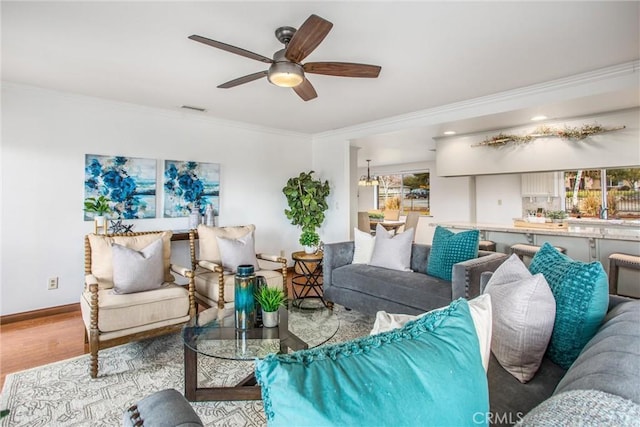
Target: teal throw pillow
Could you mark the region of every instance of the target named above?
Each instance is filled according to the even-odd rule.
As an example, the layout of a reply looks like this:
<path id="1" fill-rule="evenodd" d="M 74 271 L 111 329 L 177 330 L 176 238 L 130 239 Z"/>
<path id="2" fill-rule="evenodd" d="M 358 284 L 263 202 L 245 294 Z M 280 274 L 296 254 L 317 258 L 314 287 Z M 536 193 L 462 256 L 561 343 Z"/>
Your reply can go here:
<path id="1" fill-rule="evenodd" d="M 440 226 L 436 226 L 431 248 L 428 259 L 426 272 L 429 275 L 448 281 L 452 281 L 452 268 L 454 264 L 478 257 L 479 230 L 472 230 L 456 233 L 450 231 Z"/>
<path id="2" fill-rule="evenodd" d="M 608 281 L 607 276 L 600 262 L 586 263 L 574 260 L 556 250 L 551 244 L 545 242 L 533 258 L 529 267 L 532 274 L 542 273 L 550 287 L 556 302 L 556 312 L 555 323 L 547 351 L 547 355 L 553 362 L 566 369 L 570 367 L 589 340 L 595 335 L 605 316 L 608 308 Z"/>
<path id="3" fill-rule="evenodd" d="M 487 378 L 482 363 L 478 341 L 467 300 L 460 299 L 453 302 L 445 309 L 431 312 L 394 330 L 345 342 L 287 354 L 271 355 L 260 361 L 256 361 L 255 374 L 262 391 L 268 426 L 344 426 L 473 425 L 489 411 Z"/>

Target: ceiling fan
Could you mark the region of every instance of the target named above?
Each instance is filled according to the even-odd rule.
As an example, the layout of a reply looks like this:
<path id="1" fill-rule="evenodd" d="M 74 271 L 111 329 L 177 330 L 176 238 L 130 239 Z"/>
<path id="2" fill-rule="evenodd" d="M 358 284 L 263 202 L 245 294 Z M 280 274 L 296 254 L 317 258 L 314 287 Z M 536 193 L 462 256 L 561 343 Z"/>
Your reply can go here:
<path id="1" fill-rule="evenodd" d="M 301 63 L 322 41 L 333 27 L 332 23 L 316 15 L 312 14 L 302 25 L 298 30 L 291 27 L 281 27 L 275 30 L 276 38 L 286 46 L 274 54 L 272 59 L 241 48 L 197 35 L 190 35 L 189 39 L 239 55 L 269 64 L 269 69 L 234 79 L 218 86 L 218 88 L 230 88 L 265 77 L 273 84 L 282 87 L 291 87 L 305 102 L 318 97 L 315 89 L 306 77 L 305 73 L 329 75 L 343 77 L 354 77 L 377 78 L 382 67 L 374 65 L 342 62 L 315 62 Z"/>

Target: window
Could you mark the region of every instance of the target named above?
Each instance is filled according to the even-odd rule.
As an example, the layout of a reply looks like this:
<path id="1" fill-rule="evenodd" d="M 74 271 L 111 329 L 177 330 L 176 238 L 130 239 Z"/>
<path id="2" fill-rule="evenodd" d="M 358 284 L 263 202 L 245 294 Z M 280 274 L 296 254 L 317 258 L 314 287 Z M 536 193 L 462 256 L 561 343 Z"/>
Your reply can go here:
<path id="1" fill-rule="evenodd" d="M 608 218 L 640 218 L 640 168 L 630 168 L 626 169 L 613 169 L 564 171 L 566 210 L 575 215 Z M 602 209 L 606 206 L 606 211 Z"/>
<path id="2" fill-rule="evenodd" d="M 426 171 L 411 173 L 401 173 L 388 175 L 378 176 L 379 185 L 377 191 L 378 208 L 400 210 L 402 214 L 406 214 L 411 211 L 416 211 L 427 216 L 430 212 L 430 197 L 429 172 Z"/>

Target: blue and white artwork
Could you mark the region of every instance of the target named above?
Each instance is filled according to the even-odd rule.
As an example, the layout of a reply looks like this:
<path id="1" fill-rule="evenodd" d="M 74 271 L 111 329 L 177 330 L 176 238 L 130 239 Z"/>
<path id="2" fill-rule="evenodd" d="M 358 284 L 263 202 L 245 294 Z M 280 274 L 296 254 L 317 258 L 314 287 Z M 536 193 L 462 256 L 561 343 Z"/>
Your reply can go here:
<path id="1" fill-rule="evenodd" d="M 190 161 L 182 161 L 166 160 L 164 170 L 164 217 L 168 218 L 189 216 L 193 208 L 197 208 L 203 216 L 207 205 L 212 204 L 216 217 L 219 213 L 219 195 L 220 165 L 216 163 L 209 163 Z"/>
<path id="2" fill-rule="evenodd" d="M 156 217 L 156 172 L 157 168 L 155 159 L 148 159 L 119 156 L 110 156 L 87 154 L 85 158 L 85 198 L 103 195 L 109 199 L 112 210 L 108 217 L 114 219 L 131 219 L 152 218 Z M 94 214 L 85 212 L 84 220 L 89 220 L 93 219 Z"/>

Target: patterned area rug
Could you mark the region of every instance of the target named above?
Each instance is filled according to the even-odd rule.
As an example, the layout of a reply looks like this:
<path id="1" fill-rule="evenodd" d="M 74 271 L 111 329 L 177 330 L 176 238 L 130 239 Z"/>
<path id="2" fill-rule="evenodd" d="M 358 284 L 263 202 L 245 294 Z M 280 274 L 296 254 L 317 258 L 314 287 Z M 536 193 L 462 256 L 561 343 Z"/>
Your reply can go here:
<path id="1" fill-rule="evenodd" d="M 9 408 L 10 414 L 2 420 L 2 426 L 121 426 L 122 414 L 130 405 L 153 392 L 172 387 L 184 394 L 184 371 L 182 342 L 179 333 L 163 337 L 128 344 L 101 351 L 99 359 L 99 378 L 91 380 L 88 371 L 89 362 L 87 355 L 8 375 L 6 379 L 0 400 L 0 408 Z M 262 426 L 266 424 L 262 401 L 232 401 L 228 402 L 193 402 L 193 407 L 207 426 Z M 199 385 L 204 386 L 231 385 L 248 375 L 253 369 L 253 362 L 229 361 L 207 357 L 198 357 Z M 340 329 L 328 343 L 343 341 L 368 334 L 373 324 L 374 318 L 336 306 L 335 311 L 340 320 Z"/>

